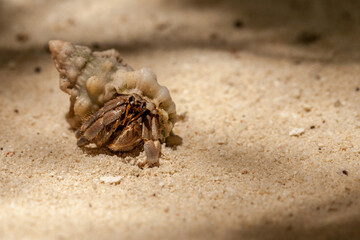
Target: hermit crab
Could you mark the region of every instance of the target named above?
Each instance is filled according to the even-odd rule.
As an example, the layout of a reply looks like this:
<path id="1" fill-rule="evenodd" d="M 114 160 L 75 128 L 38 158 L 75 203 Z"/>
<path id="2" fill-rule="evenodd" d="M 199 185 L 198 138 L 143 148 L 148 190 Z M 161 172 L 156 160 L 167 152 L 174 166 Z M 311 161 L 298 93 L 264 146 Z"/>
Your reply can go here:
<path id="1" fill-rule="evenodd" d="M 116 50 L 96 51 L 92 52 L 90 48 L 84 46 L 74 45 L 69 42 L 53 40 L 48 43 L 56 68 L 60 75 L 60 89 L 70 95 L 70 108 L 66 118 L 71 127 L 76 130 L 77 145 L 81 147 L 93 143 L 98 147 L 105 147 L 116 152 L 123 152 L 130 151 L 142 143 L 146 156 L 148 166 L 159 165 L 159 157 L 161 150 L 161 144 L 170 134 L 176 120 L 176 108 L 167 88 L 158 84 L 155 74 L 149 69 L 145 68 L 138 70 L 134 70 L 124 62 Z"/>

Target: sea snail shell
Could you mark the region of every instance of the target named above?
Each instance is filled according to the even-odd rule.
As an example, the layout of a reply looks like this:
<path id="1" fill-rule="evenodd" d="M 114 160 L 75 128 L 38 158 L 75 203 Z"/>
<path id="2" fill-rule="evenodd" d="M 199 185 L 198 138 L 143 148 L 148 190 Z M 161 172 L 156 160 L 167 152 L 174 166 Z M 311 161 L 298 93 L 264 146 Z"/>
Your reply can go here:
<path id="1" fill-rule="evenodd" d="M 103 106 L 106 102 L 120 94 L 130 94 L 135 93 L 154 105 L 159 115 L 161 142 L 169 135 L 176 121 L 176 108 L 175 104 L 172 100 L 168 89 L 164 86 L 159 85 L 157 81 L 156 76 L 150 69 L 144 68 L 138 70 L 134 70 L 122 61 L 119 53 L 113 49 L 100 52 L 96 51 L 92 53 L 91 49 L 85 46 L 74 45 L 68 42 L 57 40 L 51 40 L 49 45 L 55 65 L 60 74 L 60 89 L 70 95 L 70 108 L 66 118 L 72 128 L 77 128 L 81 125 L 82 120 Z"/>

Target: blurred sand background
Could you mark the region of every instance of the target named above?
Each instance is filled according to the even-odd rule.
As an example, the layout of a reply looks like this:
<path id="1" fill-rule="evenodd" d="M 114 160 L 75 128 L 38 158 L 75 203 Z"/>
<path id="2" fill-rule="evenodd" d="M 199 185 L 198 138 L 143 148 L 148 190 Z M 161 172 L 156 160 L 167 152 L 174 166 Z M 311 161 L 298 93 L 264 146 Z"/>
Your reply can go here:
<path id="1" fill-rule="evenodd" d="M 360 1 L 262 0 L 247 1 L 165 0 L 78 1 L 58 0 L 1 0 L 0 8 L 0 239 L 310 239 L 359 239 L 360 235 L 360 80 Z M 95 49 L 116 48 L 133 68 L 150 67 L 157 75 L 160 83 L 169 87 L 181 119 L 173 131 L 183 138 L 183 144 L 175 148 L 164 147 L 159 167 L 142 169 L 133 164 L 135 158 L 143 158 L 142 154 L 114 155 L 105 150 L 81 149 L 76 146 L 76 140 L 64 117 L 69 105 L 69 97 L 58 89 L 58 74 L 45 47 L 49 39 L 59 39 L 88 45 Z M 122 176 L 121 182 L 116 185 L 100 183 L 102 176 Z M 289 136 L 290 131 L 300 128 L 300 136 Z"/>

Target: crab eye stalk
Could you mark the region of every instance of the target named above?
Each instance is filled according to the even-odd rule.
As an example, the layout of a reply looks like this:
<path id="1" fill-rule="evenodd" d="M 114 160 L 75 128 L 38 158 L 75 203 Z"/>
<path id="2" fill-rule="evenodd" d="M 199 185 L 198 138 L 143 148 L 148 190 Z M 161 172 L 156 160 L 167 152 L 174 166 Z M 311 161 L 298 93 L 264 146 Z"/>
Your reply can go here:
<path id="1" fill-rule="evenodd" d="M 111 150 L 117 152 L 131 151 L 139 145 L 143 146 L 147 159 L 146 163 L 150 166 L 159 165 L 159 158 L 161 150 L 161 144 L 170 134 L 176 120 L 176 108 L 167 88 L 158 84 L 155 74 L 149 69 L 134 70 L 124 62 L 117 51 L 112 49 L 100 52 L 92 52 L 89 47 L 75 45 L 58 40 L 49 41 L 49 46 L 56 67 L 60 74 L 60 89 L 70 95 L 70 108 L 66 118 L 72 128 L 76 130 L 77 145 L 81 147 L 93 143 L 100 147 L 106 147 Z"/>

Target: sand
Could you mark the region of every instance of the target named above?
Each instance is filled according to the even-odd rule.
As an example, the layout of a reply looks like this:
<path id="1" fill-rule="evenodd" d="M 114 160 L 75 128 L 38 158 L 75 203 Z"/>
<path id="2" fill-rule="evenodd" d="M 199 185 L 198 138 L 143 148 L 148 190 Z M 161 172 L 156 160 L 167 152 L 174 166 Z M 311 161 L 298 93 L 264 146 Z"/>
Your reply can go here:
<path id="1" fill-rule="evenodd" d="M 359 3 L 355 1 L 244 1 L 166 0 L 79 1 L 3 0 L 0 6 L 0 239 L 310 239 L 355 239 L 360 237 L 360 163 L 360 106 L 360 58 Z M 133 68 L 149 67 L 157 74 L 159 82 L 169 88 L 181 117 L 173 131 L 183 139 L 182 145 L 172 148 L 164 146 L 159 167 L 141 169 L 133 163 L 145 155 L 136 153 L 115 155 L 105 150 L 77 148 L 75 137 L 64 118 L 69 102 L 68 96 L 58 89 L 58 74 L 46 49 L 46 42 L 51 39 L 60 39 L 91 46 L 96 49 L 116 48 Z M 114 184 L 103 179 L 115 179 Z"/>

